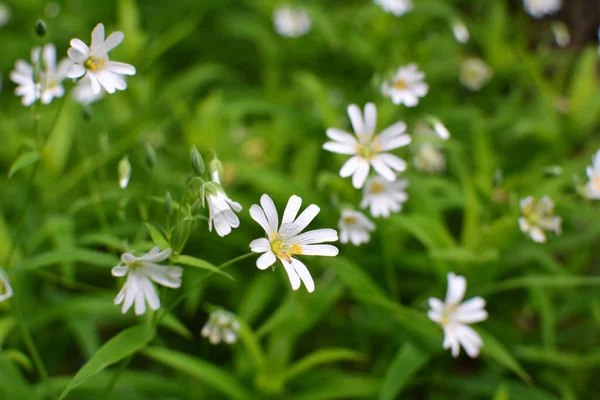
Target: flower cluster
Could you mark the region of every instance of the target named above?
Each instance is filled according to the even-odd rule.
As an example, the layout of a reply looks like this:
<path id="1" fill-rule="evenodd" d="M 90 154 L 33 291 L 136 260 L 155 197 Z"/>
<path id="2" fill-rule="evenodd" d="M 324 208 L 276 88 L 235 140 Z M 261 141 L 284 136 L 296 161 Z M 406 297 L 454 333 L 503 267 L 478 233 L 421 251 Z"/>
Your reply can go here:
<path id="1" fill-rule="evenodd" d="M 222 341 L 227 344 L 233 344 L 237 341 L 238 333 L 240 329 L 240 325 L 234 314 L 222 309 L 219 309 L 210 313 L 208 321 L 203 327 L 201 331 L 201 336 L 209 339 L 210 343 L 214 345 L 218 344 Z"/>
<path id="2" fill-rule="evenodd" d="M 520 200 L 520 204 L 522 215 L 518 221 L 521 231 L 529 235 L 534 242 L 543 243 L 547 240 L 544 230 L 553 232 L 557 235 L 561 235 L 561 227 L 562 219 L 554 214 L 554 203 L 547 195 L 539 199 L 534 199 L 531 195 Z"/>

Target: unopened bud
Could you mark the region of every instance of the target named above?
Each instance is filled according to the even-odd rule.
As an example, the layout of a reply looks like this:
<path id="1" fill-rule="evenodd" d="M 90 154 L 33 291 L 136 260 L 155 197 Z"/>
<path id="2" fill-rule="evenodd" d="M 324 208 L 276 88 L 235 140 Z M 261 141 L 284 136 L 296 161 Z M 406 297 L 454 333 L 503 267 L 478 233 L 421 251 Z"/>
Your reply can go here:
<path id="1" fill-rule="evenodd" d="M 201 203 L 200 199 L 196 199 L 191 208 L 191 211 L 192 215 L 198 214 L 201 211 L 202 207 L 202 201 Z"/>
<path id="2" fill-rule="evenodd" d="M 149 168 L 153 168 L 157 163 L 157 155 L 152 145 L 148 143 L 147 143 L 145 147 L 145 160 Z"/>
<path id="3" fill-rule="evenodd" d="M 205 169 L 204 161 L 203 161 L 202 157 L 199 152 L 195 146 L 193 146 L 191 152 L 191 164 L 192 168 L 196 175 L 200 176 L 204 173 Z"/>
<path id="4" fill-rule="evenodd" d="M 210 175 L 212 180 L 219 183 L 221 182 L 220 177 L 223 176 L 223 166 L 221 162 L 218 158 L 215 157 L 210 161 L 209 166 Z"/>
<path id="5" fill-rule="evenodd" d="M 46 35 L 47 31 L 47 27 L 46 23 L 42 20 L 41 19 L 37 21 L 35 27 L 35 31 L 36 35 L 40 38 L 42 38 Z"/>
<path id="6" fill-rule="evenodd" d="M 172 198 L 169 191 L 167 191 L 165 198 L 164 204 L 163 205 L 163 209 L 164 213 L 168 216 L 171 216 L 173 212 L 173 203 Z"/>
<path id="7" fill-rule="evenodd" d="M 119 185 L 124 190 L 128 185 L 131 176 L 132 168 L 127 156 L 124 156 L 120 161 L 118 165 L 118 169 Z"/>

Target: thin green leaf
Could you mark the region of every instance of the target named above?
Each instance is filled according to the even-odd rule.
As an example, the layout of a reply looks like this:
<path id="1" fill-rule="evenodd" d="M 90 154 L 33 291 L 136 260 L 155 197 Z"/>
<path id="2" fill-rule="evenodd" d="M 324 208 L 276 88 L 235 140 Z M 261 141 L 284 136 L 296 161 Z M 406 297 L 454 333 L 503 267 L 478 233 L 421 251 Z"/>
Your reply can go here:
<path id="1" fill-rule="evenodd" d="M 173 259 L 175 263 L 210 271 L 217 274 L 221 275 L 231 280 L 235 280 L 231 275 L 223 271 L 217 267 L 210 263 L 204 260 L 190 256 L 184 255 L 180 255 Z"/>
<path id="2" fill-rule="evenodd" d="M 0 353 L 0 376 L 2 377 L 0 380 L 0 398 L 14 400 L 34 400 L 41 398 L 33 392 L 28 384 L 17 368 L 13 364 L 9 359 L 7 355 Z"/>
<path id="3" fill-rule="evenodd" d="M 412 376 L 428 362 L 431 357 L 430 353 L 424 351 L 410 342 L 407 342 L 399 349 L 387 370 L 379 395 L 379 400 L 390 400 L 397 399 L 408 384 Z"/>
<path id="4" fill-rule="evenodd" d="M 481 335 L 484 344 L 483 347 L 483 354 L 488 356 L 499 364 L 512 371 L 527 383 L 531 383 L 532 379 L 507 349 L 492 335 L 481 328 L 476 328 L 477 332 Z"/>
<path id="5" fill-rule="evenodd" d="M 366 358 L 364 354 L 353 350 L 340 348 L 327 348 L 318 350 L 302 358 L 288 368 L 285 375 L 285 380 L 290 380 L 304 373 L 321 365 L 344 361 L 364 361 Z"/>
<path id="6" fill-rule="evenodd" d="M 69 383 L 60 396 L 59 400 L 63 399 L 73 390 L 109 366 L 122 360 L 134 354 L 146 346 L 154 336 L 154 331 L 143 325 L 138 325 L 129 328 L 121 332 L 112 338 L 101 347 L 95 354 L 77 373 Z"/>
<path id="7" fill-rule="evenodd" d="M 495 394 L 493 400 L 510 400 L 508 387 L 504 384 L 503 384 L 498 387 L 498 389 Z"/>
<path id="8" fill-rule="evenodd" d="M 16 173 L 21 170 L 38 162 L 41 158 L 41 154 L 36 151 L 31 151 L 33 152 L 28 152 L 21 155 L 14 161 L 10 168 L 8 174 L 9 179 Z"/>
<path id="9" fill-rule="evenodd" d="M 102 252 L 79 248 L 66 249 L 47 252 L 24 260 L 14 266 L 14 271 L 33 270 L 62 263 L 76 262 L 101 267 L 113 267 L 119 263 L 119 259 L 110 254 Z"/>
<path id="10" fill-rule="evenodd" d="M 169 242 L 159 230 L 155 228 L 152 224 L 148 223 L 145 224 L 145 225 L 155 245 L 159 247 L 162 251 L 168 248 L 172 248 Z"/>

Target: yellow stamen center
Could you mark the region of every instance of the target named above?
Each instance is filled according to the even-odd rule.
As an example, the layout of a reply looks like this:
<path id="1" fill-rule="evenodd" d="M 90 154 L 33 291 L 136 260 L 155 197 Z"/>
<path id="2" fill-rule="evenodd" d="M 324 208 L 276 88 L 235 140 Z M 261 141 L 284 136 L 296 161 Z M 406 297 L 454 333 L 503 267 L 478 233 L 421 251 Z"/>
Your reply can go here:
<path id="1" fill-rule="evenodd" d="M 401 79 L 399 79 L 394 82 L 394 88 L 399 89 L 397 90 L 402 90 L 407 88 L 408 87 L 407 83 L 403 80 Z"/>
<path id="2" fill-rule="evenodd" d="M 380 193 L 384 191 L 384 187 L 383 184 L 376 182 L 370 186 L 369 191 L 370 193 L 375 194 Z"/>
<path id="3" fill-rule="evenodd" d="M 84 67 L 89 70 L 93 71 L 97 71 L 103 67 L 105 63 L 105 59 L 92 56 L 90 56 L 84 63 Z"/>
<path id="4" fill-rule="evenodd" d="M 345 224 L 352 224 L 357 220 L 353 217 L 347 216 L 348 217 L 344 217 L 343 220 Z"/>
<path id="5" fill-rule="evenodd" d="M 302 254 L 302 246 L 298 243 L 290 245 L 284 242 L 278 233 L 276 233 L 271 235 L 270 243 L 271 251 L 279 258 L 286 260 L 287 262 L 291 262 L 292 256 L 298 254 L 298 255 Z"/>
<path id="6" fill-rule="evenodd" d="M 377 138 L 372 138 L 365 135 L 357 134 L 359 141 L 356 145 L 356 153 L 361 157 L 368 161 L 369 161 L 381 151 L 381 147 L 378 143 Z"/>

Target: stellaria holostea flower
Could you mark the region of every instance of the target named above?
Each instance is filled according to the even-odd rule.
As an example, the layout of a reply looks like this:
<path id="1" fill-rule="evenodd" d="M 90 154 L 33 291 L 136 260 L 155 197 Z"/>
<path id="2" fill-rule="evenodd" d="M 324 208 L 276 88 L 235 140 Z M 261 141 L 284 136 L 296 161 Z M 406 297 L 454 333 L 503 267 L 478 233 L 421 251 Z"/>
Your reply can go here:
<path id="1" fill-rule="evenodd" d="M 534 242 L 543 243 L 547 240 L 544 230 L 552 231 L 557 235 L 561 235 L 561 225 L 562 221 L 561 217 L 554 215 L 554 202 L 547 196 L 543 196 L 540 200 L 534 199 L 531 195 L 520 200 L 520 205 L 523 216 L 518 219 L 519 226 L 521 231 L 528 234 Z"/>
<path id="2" fill-rule="evenodd" d="M 214 170 L 211 175 L 213 180 L 205 184 L 203 187 L 204 196 L 208 204 L 209 212 L 209 231 L 212 232 L 213 226 L 218 235 L 222 237 L 231 233 L 232 229 L 239 227 L 240 221 L 235 212 L 239 212 L 243 209 L 240 203 L 232 201 L 221 186 L 218 170 Z"/>
<path id="3" fill-rule="evenodd" d="M 390 214 L 400 212 L 402 208 L 402 204 L 408 200 L 408 194 L 404 191 L 408 186 L 408 180 L 404 179 L 400 179 L 394 182 L 390 182 L 378 176 L 370 177 L 363 189 L 363 197 L 360 206 L 362 208 L 369 207 L 372 217 L 380 217 L 388 218 Z"/>
<path id="4" fill-rule="evenodd" d="M 91 46 L 89 47 L 79 39 L 72 39 L 70 43 L 72 47 L 68 50 L 68 54 L 74 64 L 67 72 L 68 78 L 78 78 L 84 76 L 90 78 L 92 91 L 97 94 L 101 92 L 101 86 L 109 93 L 115 93 L 116 90 L 126 90 L 127 84 L 122 75 L 135 75 L 136 71 L 134 66 L 121 62 L 111 61 L 108 56 L 108 52 L 118 46 L 124 40 L 124 34 L 118 31 L 111 34 L 105 39 L 105 31 L 103 23 L 99 23 L 92 32 L 91 39 Z"/>
<path id="5" fill-rule="evenodd" d="M 23 60 L 17 60 L 15 68 L 10 74 L 10 79 L 19 86 L 14 90 L 18 96 L 22 96 L 22 105 L 29 106 L 39 99 L 44 104 L 49 104 L 55 97 L 59 98 L 64 95 L 64 89 L 61 82 L 66 78 L 66 73 L 72 64 L 69 59 L 65 58 L 57 66 L 56 59 L 56 47 L 52 44 L 46 44 L 42 49 L 39 47 L 32 48 L 31 57 L 32 65 Z"/>
<path id="6" fill-rule="evenodd" d="M 433 173 L 444 171 L 446 167 L 446 159 L 443 153 L 435 146 L 428 143 L 424 143 L 418 147 L 417 153 L 413 159 L 413 163 L 416 169 L 422 172 Z"/>
<path id="7" fill-rule="evenodd" d="M 297 37 L 305 35 L 310 31 L 312 24 L 312 20 L 306 11 L 302 7 L 281 6 L 275 9 L 273 16 L 274 29 L 279 34 L 286 37 Z"/>
<path id="8" fill-rule="evenodd" d="M 121 263 L 111 269 L 112 275 L 116 277 L 122 277 L 127 275 L 126 282 L 114 301 L 115 305 L 123 303 L 122 308 L 122 313 L 126 313 L 135 302 L 135 314 L 140 315 L 144 314 L 146 310 L 146 301 L 152 310 L 158 310 L 160 307 L 160 300 L 152 281 L 169 288 L 178 288 L 181 286 L 182 268 L 174 266 L 163 266 L 155 263 L 165 261 L 171 254 L 172 249 L 167 249 L 161 252 L 159 247 L 154 247 L 150 252 L 139 257 L 137 257 L 130 253 L 124 253 L 121 257 Z"/>
<path id="9" fill-rule="evenodd" d="M 464 349 L 469 357 L 474 358 L 478 356 L 483 343 L 481 336 L 467 325 L 483 321 L 488 318 L 488 314 L 484 309 L 486 304 L 484 299 L 480 297 L 475 297 L 462 303 L 466 290 L 467 283 L 465 278 L 451 272 L 447 274 L 448 286 L 444 303 L 439 298 L 429 298 L 429 304 L 431 308 L 428 312 L 428 317 L 442 326 L 444 331 L 443 349 L 450 349 L 453 357 L 458 357 L 461 345 Z"/>
<path id="10" fill-rule="evenodd" d="M 428 92 L 429 86 L 424 82 L 425 74 L 419 70 L 416 64 L 412 63 L 406 66 L 398 68 L 391 81 L 384 81 L 381 86 L 381 94 L 387 97 L 390 97 L 393 103 L 397 105 L 403 104 L 407 107 L 413 107 L 417 105 L 420 98 L 424 97 Z"/>
<path id="11" fill-rule="evenodd" d="M 381 176 L 390 181 L 397 179 L 394 170 L 400 172 L 406 170 L 406 163 L 403 159 L 385 152 L 407 145 L 411 142 L 410 136 L 405 133 L 406 127 L 405 122 L 398 122 L 385 129 L 378 135 L 374 135 L 377 121 L 377 109 L 373 103 L 366 103 L 364 111 L 364 119 L 359 107 L 353 103 L 348 108 L 348 112 L 356 137 L 347 132 L 334 128 L 328 128 L 326 134 L 332 141 L 327 142 L 322 146 L 325 150 L 341 154 L 352 155 L 341 168 L 340 176 L 345 178 L 352 175 L 352 183 L 355 188 L 362 188 L 372 166 Z"/>
<path id="12" fill-rule="evenodd" d="M 232 344 L 236 342 L 238 333 L 240 329 L 240 325 L 235 316 L 231 313 L 223 309 L 219 309 L 210 313 L 208 321 L 203 327 L 201 331 L 201 336 L 209 339 L 210 343 L 214 345 L 218 344 L 222 341 L 228 344 Z"/>
<path id="13" fill-rule="evenodd" d="M 250 246 L 252 252 L 263 253 L 257 260 L 256 264 L 259 269 L 264 270 L 275 263 L 278 258 L 285 269 L 290 281 L 293 290 L 297 290 L 303 282 L 308 292 L 314 292 L 314 282 L 310 273 L 304 264 L 293 256 L 300 255 L 335 256 L 340 252 L 335 246 L 320 243 L 338 241 L 338 233 L 333 229 L 318 229 L 301 233 L 310 223 L 321 210 L 317 205 L 311 204 L 297 217 L 303 200 L 295 195 L 291 196 L 285 209 L 280 227 L 278 213 L 272 199 L 264 193 L 260 200 L 261 206 L 254 204 L 250 209 L 250 215 L 266 232 L 268 238 L 261 238 L 251 241 Z"/>
<path id="14" fill-rule="evenodd" d="M 476 91 L 482 88 L 485 83 L 493 76 L 493 71 L 484 61 L 478 58 L 469 58 L 462 62 L 460 69 L 460 82 L 467 88 L 472 91 Z"/>
<path id="15" fill-rule="evenodd" d="M 399 17 L 413 10 L 413 5 L 412 0 L 374 0 L 374 3 L 378 5 L 385 11 Z"/>
<path id="16" fill-rule="evenodd" d="M 370 232 L 375 231 L 375 224 L 366 217 L 363 213 L 349 208 L 346 208 L 342 210 L 338 226 L 340 234 L 340 242 L 344 244 L 351 242 L 353 245 L 358 246 L 363 243 L 366 243 L 370 241 Z"/>
<path id="17" fill-rule="evenodd" d="M 559 11 L 562 6 L 562 0 L 523 0 L 525 10 L 532 16 L 539 19 L 546 15 L 550 15 L 555 13 Z"/>
<path id="18" fill-rule="evenodd" d="M 0 267 L 0 302 L 2 302 L 12 297 L 14 293 L 9 281 L 8 275 L 4 269 Z"/>
<path id="19" fill-rule="evenodd" d="M 589 179 L 589 180 L 585 187 L 585 193 L 589 199 L 600 199 L 600 150 L 597 151 L 592 160 L 593 160 L 592 166 L 588 166 L 586 169 L 586 173 Z"/>
<path id="20" fill-rule="evenodd" d="M 462 21 L 458 20 L 454 20 L 451 22 L 451 26 L 453 34 L 457 42 L 461 44 L 465 44 L 469 41 L 470 37 L 470 35 L 468 29 L 464 23 Z"/>

